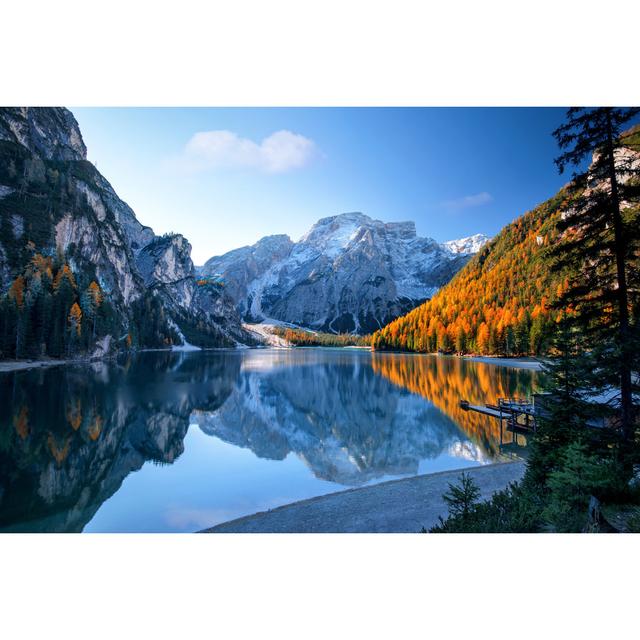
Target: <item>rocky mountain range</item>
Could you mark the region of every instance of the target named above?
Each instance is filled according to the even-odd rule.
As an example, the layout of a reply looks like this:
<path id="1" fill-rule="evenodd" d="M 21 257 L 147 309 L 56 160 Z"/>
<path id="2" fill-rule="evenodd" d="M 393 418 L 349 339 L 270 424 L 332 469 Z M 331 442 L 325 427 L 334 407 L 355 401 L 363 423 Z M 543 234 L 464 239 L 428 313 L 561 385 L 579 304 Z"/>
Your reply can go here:
<path id="1" fill-rule="evenodd" d="M 432 239 L 417 236 L 414 222 L 381 222 L 361 213 L 346 213 L 319 220 L 297 243 L 285 235 L 266 236 L 253 245 L 240 248 L 208 260 L 201 270 L 203 276 L 222 283 L 243 318 L 248 322 L 279 321 L 328 332 L 368 333 L 379 328 L 428 299 L 457 273 L 488 239 L 481 234 L 441 245 Z"/>
<path id="2" fill-rule="evenodd" d="M 356 212 L 321 219 L 296 243 L 285 235 L 268 236 L 254 244 L 208 260 L 199 274 L 192 263 L 190 243 L 181 234 L 156 235 L 150 227 L 143 225 L 87 157 L 87 150 L 74 115 L 65 108 L 23 108 L 0 108 L 0 329 L 9 337 L 0 342 L 0 357 L 66 356 L 91 349 L 94 342 L 103 352 L 125 342 L 135 347 L 190 346 L 230 346 L 255 343 L 257 336 L 243 329 L 242 322 L 277 321 L 330 332 L 370 333 L 417 306 L 446 284 L 488 239 L 479 235 L 442 245 L 429 238 L 417 237 L 414 222 L 385 223 Z M 94 287 L 91 294 L 110 303 L 97 320 L 89 302 L 89 286 Z M 73 291 L 57 299 L 57 282 L 64 275 Z M 69 328 L 72 322 L 78 323 L 78 337 Z"/>
<path id="3" fill-rule="evenodd" d="M 158 327 L 157 340 L 165 344 L 193 343 L 209 346 L 232 346 L 238 342 L 251 342 L 230 299 L 220 286 L 198 285 L 188 242 L 182 235 L 156 236 L 151 228 L 141 224 L 130 207 L 120 199 L 109 183 L 87 159 L 87 151 L 78 125 L 71 112 L 63 108 L 25 108 L 0 108 L 0 294 L 6 293 L 14 279 L 22 274 L 36 255 L 56 257 L 70 267 L 76 282 L 93 279 L 113 307 L 118 333 L 131 336 L 144 333 L 132 330 L 132 309 L 136 303 L 150 314 Z M 158 346 L 144 343 L 138 346 Z"/>

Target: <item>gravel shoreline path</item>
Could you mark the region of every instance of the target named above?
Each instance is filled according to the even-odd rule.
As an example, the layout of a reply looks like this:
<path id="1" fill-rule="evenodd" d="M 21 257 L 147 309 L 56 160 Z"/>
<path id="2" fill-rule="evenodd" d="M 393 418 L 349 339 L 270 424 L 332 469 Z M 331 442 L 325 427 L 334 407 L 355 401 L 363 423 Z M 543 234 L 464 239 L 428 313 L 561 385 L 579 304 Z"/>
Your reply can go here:
<path id="1" fill-rule="evenodd" d="M 448 483 L 457 483 L 462 471 L 468 473 L 480 487 L 482 500 L 488 498 L 495 492 L 502 489 L 512 482 L 520 480 L 524 473 L 525 465 L 524 461 L 516 461 L 436 473 L 386 482 L 371 486 L 343 491 L 301 501 L 220 524 L 203 531 L 203 533 L 417 533 L 423 526 L 427 529 L 438 523 L 438 516 L 446 516 L 447 508 L 441 496 L 448 490 Z"/>
<path id="2" fill-rule="evenodd" d="M 35 360 L 27 361 L 29 360 L 11 361 L 0 361 L 0 373 L 5 373 L 29 369 L 63 365 L 66 364 L 76 363 L 78 361 L 49 359 L 47 360 Z"/>

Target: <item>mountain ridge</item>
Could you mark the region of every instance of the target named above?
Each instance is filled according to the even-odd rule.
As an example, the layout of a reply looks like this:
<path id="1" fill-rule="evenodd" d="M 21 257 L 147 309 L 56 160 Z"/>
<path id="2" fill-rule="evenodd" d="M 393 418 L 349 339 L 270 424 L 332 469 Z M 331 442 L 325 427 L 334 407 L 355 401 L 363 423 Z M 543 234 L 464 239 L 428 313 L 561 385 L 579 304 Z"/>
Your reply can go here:
<path id="1" fill-rule="evenodd" d="M 383 326 L 385 322 L 407 311 L 431 296 L 467 262 L 471 254 L 452 250 L 432 239 L 418 236 L 414 222 L 382 222 L 359 212 L 349 212 L 319 219 L 296 243 L 285 234 L 265 236 L 252 245 L 248 245 L 211 258 L 199 270 L 202 276 L 222 280 L 242 317 L 249 322 L 275 320 L 322 331 L 366 333 Z"/>

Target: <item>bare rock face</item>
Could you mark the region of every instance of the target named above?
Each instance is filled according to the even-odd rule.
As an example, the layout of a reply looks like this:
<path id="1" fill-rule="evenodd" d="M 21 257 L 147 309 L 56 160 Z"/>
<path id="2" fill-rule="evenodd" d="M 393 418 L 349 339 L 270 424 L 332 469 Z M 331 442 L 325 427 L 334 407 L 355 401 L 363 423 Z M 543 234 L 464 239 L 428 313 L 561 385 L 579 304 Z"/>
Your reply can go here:
<path id="1" fill-rule="evenodd" d="M 286 236 L 270 236 L 249 247 L 244 247 L 207 261 L 203 268 L 203 275 L 220 279 L 245 320 L 256 322 L 268 319 L 282 321 L 325 331 L 367 333 L 377 329 L 429 298 L 469 260 L 470 253 L 455 253 L 431 239 L 418 237 L 413 222 L 387 223 L 372 219 L 361 213 L 348 213 L 322 219 L 315 224 L 308 233 L 295 243 Z"/>
<path id="2" fill-rule="evenodd" d="M 222 289 L 199 290 L 188 241 L 180 235 L 157 237 L 151 228 L 140 223 L 131 208 L 119 198 L 110 184 L 86 158 L 86 149 L 77 123 L 71 112 L 62 108 L 0 108 L 0 294 L 7 290 L 12 280 L 23 270 L 30 255 L 25 246 L 30 242 L 34 250 L 45 255 L 62 254 L 75 273 L 92 274 L 113 305 L 123 329 L 127 328 L 133 303 L 148 295 L 160 296 L 167 312 L 168 334 L 178 327 L 178 334 L 188 333 L 193 344 L 198 345 L 200 337 L 205 336 L 202 346 L 231 346 L 251 337 L 242 330 L 239 315 Z"/>
<path id="3" fill-rule="evenodd" d="M 77 122 L 69 110 L 61 108 L 35 107 L 21 107 L 17 108 L 0 108 L 0 139 L 18 143 L 33 153 L 50 160 L 85 160 L 87 151 Z"/>
<path id="4" fill-rule="evenodd" d="M 137 256 L 138 268 L 146 287 L 156 292 L 162 299 L 166 308 L 174 312 L 175 321 L 179 324 L 183 322 L 203 322 L 232 342 L 251 343 L 255 340 L 241 326 L 241 319 L 232 302 L 222 287 L 204 280 L 196 279 L 195 269 L 191 257 L 191 245 L 181 234 L 172 234 L 156 238 L 142 249 Z"/>
<path id="5" fill-rule="evenodd" d="M 191 251 L 191 245 L 182 235 L 176 234 L 154 239 L 141 250 L 137 260 L 140 271 L 146 285 L 150 286 L 157 283 L 164 284 L 173 284 L 193 276 L 194 268 L 190 255 Z"/>
<path id="6" fill-rule="evenodd" d="M 69 211 L 58 221 L 54 228 L 53 244 L 49 247 L 49 253 L 60 252 L 67 255 L 73 247 L 73 253 L 68 260 L 75 273 L 94 266 L 99 284 L 119 308 L 139 298 L 143 291 L 143 284 L 135 268 L 135 261 L 132 253 L 118 227 L 100 220 L 93 209 L 81 213 Z"/>
<path id="7" fill-rule="evenodd" d="M 116 221 L 119 225 L 133 253 L 137 255 L 139 251 L 156 238 L 153 229 L 140 223 L 137 219 L 133 210 L 123 201 L 119 198 L 110 184 L 100 173 L 96 172 L 95 181 L 95 185 L 100 191 L 101 199 L 105 206 L 113 215 Z"/>
<path id="8" fill-rule="evenodd" d="M 219 257 L 209 259 L 202 269 L 202 275 L 210 277 L 220 276 L 230 297 L 237 302 L 239 311 L 246 316 L 249 310 L 247 303 L 250 285 L 261 277 L 274 266 L 288 258 L 295 245 L 287 235 L 265 236 L 254 245 L 242 247 L 231 251 Z"/>

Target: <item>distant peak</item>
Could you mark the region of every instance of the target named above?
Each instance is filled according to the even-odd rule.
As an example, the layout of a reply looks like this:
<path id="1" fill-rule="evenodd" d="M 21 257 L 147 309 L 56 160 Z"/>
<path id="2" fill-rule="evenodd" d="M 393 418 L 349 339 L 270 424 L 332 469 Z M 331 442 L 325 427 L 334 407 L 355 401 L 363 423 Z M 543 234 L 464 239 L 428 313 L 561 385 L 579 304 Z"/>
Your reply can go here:
<path id="1" fill-rule="evenodd" d="M 271 244 L 276 242 L 281 243 L 281 242 L 288 243 L 292 242 L 290 237 L 286 234 L 275 234 L 262 237 L 256 244 Z"/>
<path id="2" fill-rule="evenodd" d="M 315 227 L 328 225 L 332 223 L 345 223 L 354 222 L 362 224 L 363 223 L 372 223 L 373 219 L 366 215 L 360 212 L 347 212 L 319 219 L 314 226 Z"/>
<path id="3" fill-rule="evenodd" d="M 478 252 L 491 238 L 485 234 L 479 233 L 471 236 L 445 242 L 443 246 L 453 254 L 470 255 Z"/>

